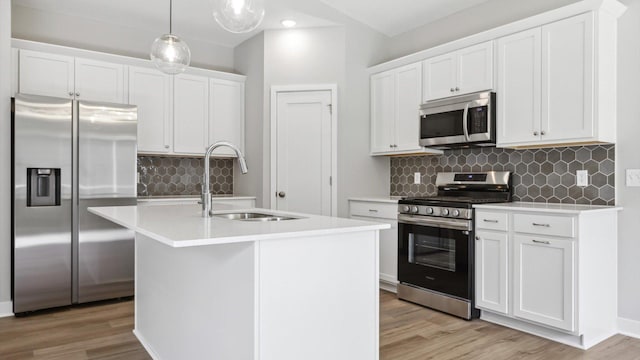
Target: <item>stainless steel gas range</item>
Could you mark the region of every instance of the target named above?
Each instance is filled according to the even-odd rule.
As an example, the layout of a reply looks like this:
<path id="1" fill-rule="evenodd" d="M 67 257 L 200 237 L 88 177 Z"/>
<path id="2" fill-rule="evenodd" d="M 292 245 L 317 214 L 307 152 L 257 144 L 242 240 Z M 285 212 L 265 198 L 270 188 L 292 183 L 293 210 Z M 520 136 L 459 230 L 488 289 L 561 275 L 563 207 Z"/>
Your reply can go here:
<path id="1" fill-rule="evenodd" d="M 511 172 L 491 171 L 468 173 L 437 173 L 438 196 L 419 198 L 406 198 L 399 201 L 398 212 L 398 297 L 419 304 L 466 319 L 479 317 L 479 311 L 475 309 L 474 294 L 474 204 L 505 202 L 512 201 Z"/>

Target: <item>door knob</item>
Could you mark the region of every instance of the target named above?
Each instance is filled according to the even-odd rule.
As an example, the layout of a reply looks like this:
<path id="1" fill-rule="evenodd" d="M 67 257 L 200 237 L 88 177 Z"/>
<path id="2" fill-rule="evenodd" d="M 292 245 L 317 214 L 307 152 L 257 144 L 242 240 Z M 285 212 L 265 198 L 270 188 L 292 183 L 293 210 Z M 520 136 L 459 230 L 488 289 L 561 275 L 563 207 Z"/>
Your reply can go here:
<path id="1" fill-rule="evenodd" d="M 281 198 L 284 198 L 286 196 L 285 192 L 280 191 L 277 195 Z"/>

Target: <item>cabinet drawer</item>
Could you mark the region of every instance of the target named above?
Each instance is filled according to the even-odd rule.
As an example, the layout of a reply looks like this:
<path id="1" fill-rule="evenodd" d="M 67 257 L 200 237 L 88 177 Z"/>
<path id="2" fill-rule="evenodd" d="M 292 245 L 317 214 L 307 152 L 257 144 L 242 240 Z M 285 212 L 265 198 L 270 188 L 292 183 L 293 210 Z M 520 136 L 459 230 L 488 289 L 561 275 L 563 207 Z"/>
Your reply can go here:
<path id="1" fill-rule="evenodd" d="M 564 217 L 549 215 L 518 214 L 514 214 L 514 230 L 517 232 L 541 235 L 547 235 L 567 237 L 575 237 L 575 217 Z"/>
<path id="2" fill-rule="evenodd" d="M 376 218 L 393 219 L 397 219 L 397 204 L 393 203 L 383 203 L 360 201 L 350 201 L 350 216 L 362 216 Z"/>
<path id="3" fill-rule="evenodd" d="M 475 217 L 476 221 L 475 226 L 478 229 L 482 229 L 502 231 L 508 231 L 508 218 L 507 213 L 496 212 L 480 211 L 476 210 Z"/>

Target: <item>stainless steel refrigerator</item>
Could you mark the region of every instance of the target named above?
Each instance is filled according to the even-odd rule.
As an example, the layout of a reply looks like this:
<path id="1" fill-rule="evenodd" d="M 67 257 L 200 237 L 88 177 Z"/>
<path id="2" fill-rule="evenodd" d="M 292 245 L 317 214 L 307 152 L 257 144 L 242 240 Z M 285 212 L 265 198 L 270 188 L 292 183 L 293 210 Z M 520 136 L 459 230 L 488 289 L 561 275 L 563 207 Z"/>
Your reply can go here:
<path id="1" fill-rule="evenodd" d="M 12 110 L 13 142 L 13 276 L 12 289 L 14 313 L 18 314 L 36 310 L 133 295 L 134 267 L 134 233 L 90 213 L 86 208 L 96 206 L 136 205 L 137 107 L 128 105 L 110 104 L 19 94 L 13 99 Z"/>

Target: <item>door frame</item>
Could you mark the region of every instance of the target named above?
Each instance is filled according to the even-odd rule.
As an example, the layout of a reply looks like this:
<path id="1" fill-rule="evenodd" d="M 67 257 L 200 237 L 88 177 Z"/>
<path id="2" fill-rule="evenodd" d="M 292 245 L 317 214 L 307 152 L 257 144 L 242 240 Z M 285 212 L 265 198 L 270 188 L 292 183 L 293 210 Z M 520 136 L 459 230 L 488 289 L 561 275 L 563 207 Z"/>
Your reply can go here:
<path id="1" fill-rule="evenodd" d="M 296 92 L 327 91 L 331 91 L 331 153 L 331 216 L 337 216 L 337 181 L 338 177 L 337 170 L 337 129 L 338 109 L 337 84 L 303 84 L 301 85 L 285 85 L 271 86 L 270 115 L 270 208 L 275 210 L 277 201 L 276 197 L 277 169 L 277 99 L 278 93 Z"/>

